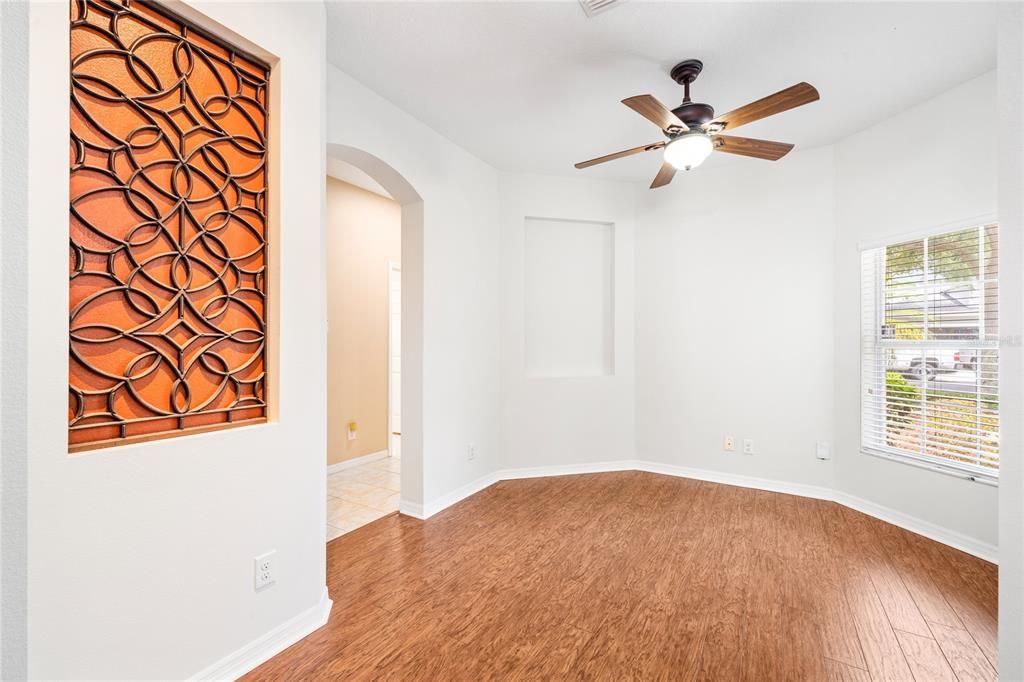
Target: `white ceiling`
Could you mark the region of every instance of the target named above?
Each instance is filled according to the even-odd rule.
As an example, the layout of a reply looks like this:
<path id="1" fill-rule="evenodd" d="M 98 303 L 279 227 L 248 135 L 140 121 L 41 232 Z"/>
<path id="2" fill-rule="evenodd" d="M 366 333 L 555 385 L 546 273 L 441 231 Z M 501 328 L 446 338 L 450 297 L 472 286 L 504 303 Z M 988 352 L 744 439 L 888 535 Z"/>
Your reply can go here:
<path id="1" fill-rule="evenodd" d="M 694 100 L 711 104 L 719 114 L 803 80 L 817 86 L 822 100 L 744 127 L 738 134 L 795 143 L 799 149 L 831 143 L 995 67 L 996 5 L 976 3 L 665 3 L 630 1 L 589 19 L 574 0 L 559 2 L 328 2 L 328 60 L 450 139 L 499 169 L 647 180 L 658 170 L 661 155 L 651 153 L 582 171 L 572 169 L 573 162 L 662 139 L 660 130 L 620 103 L 624 97 L 650 92 L 672 108 L 682 99 L 682 90 L 667 76 L 672 64 L 688 57 L 704 60 L 704 72 L 691 89 Z M 767 163 L 717 154 L 708 163 Z M 958 115 L 980 118 L 966 103 L 964 111 L 950 112 L 950 128 L 959 125 Z"/>

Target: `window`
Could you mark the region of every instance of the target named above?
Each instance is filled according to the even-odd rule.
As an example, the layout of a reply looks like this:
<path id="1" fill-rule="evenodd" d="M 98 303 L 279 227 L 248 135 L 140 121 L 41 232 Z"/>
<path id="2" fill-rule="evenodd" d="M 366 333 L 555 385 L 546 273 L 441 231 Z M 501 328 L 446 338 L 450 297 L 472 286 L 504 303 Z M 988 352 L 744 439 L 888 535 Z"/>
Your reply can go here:
<path id="1" fill-rule="evenodd" d="M 998 474 L 999 455 L 998 332 L 998 230 L 992 223 L 866 250 L 862 253 L 862 450 L 962 474 L 981 480 L 994 480 Z"/>

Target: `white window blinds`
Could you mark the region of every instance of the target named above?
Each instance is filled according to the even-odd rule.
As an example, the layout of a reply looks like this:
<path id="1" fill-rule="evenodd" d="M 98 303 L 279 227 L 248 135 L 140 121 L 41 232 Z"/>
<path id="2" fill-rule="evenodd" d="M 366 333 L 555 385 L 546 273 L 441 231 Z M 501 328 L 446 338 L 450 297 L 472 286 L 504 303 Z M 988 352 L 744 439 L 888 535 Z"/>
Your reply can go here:
<path id="1" fill-rule="evenodd" d="M 862 256 L 862 448 L 867 452 L 908 459 L 944 469 L 952 469 L 980 478 L 996 478 L 999 464 L 998 317 L 998 229 L 993 223 L 863 251 Z"/>

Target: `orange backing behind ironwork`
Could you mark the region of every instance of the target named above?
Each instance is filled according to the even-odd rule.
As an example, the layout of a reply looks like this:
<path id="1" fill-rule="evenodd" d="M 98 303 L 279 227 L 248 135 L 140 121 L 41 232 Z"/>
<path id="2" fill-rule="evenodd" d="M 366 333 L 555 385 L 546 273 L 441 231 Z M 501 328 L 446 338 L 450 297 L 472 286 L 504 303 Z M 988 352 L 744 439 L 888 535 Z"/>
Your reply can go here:
<path id="1" fill-rule="evenodd" d="M 266 418 L 267 174 L 268 68 L 150 3 L 81 0 L 71 2 L 70 289 L 69 443 L 72 451 Z"/>

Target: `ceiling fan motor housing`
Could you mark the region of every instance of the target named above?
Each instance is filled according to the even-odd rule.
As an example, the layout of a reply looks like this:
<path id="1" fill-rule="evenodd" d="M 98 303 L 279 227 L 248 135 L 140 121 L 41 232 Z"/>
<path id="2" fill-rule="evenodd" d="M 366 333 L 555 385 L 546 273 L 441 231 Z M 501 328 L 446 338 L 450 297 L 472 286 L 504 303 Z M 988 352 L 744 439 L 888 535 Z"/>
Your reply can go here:
<path id="1" fill-rule="evenodd" d="M 689 102 L 685 102 L 671 111 L 690 128 L 701 126 L 715 118 L 714 110 L 710 105 L 701 103 Z"/>
<path id="2" fill-rule="evenodd" d="M 696 59 L 687 59 L 675 65 L 670 72 L 671 78 L 679 84 L 684 86 L 686 95 L 682 104 L 671 111 L 690 128 L 700 126 L 714 119 L 714 109 L 708 104 L 691 102 L 689 96 L 689 85 L 696 79 L 703 69 L 703 63 Z"/>

